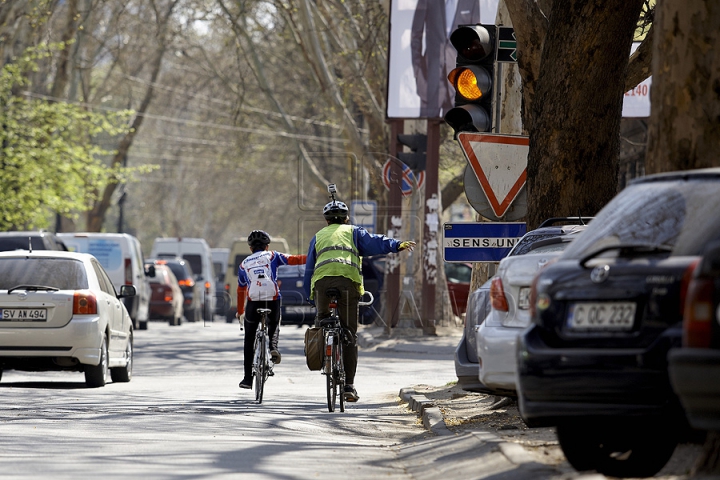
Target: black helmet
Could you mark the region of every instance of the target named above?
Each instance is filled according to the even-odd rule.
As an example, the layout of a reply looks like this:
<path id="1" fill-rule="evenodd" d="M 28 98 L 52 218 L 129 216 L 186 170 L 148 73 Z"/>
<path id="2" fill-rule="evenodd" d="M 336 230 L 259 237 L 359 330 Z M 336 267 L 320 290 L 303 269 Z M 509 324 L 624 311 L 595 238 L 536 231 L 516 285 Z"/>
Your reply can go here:
<path id="1" fill-rule="evenodd" d="M 252 247 L 263 247 L 270 244 L 271 242 L 270 236 L 264 231 L 260 230 L 253 230 L 248 237 L 248 245 Z"/>
<path id="2" fill-rule="evenodd" d="M 349 210 L 346 204 L 342 202 L 334 200 L 325 205 L 323 209 L 323 213 L 324 217 L 328 220 L 338 218 L 347 218 Z"/>

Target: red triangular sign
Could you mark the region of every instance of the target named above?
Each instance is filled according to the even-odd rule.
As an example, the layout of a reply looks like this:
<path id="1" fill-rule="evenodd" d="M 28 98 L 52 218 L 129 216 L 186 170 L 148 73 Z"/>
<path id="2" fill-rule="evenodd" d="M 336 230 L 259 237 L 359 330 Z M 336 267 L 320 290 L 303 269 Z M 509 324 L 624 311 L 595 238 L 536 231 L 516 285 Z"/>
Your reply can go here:
<path id="1" fill-rule="evenodd" d="M 529 147 L 529 138 L 525 136 L 471 133 L 462 131 L 458 136 L 458 140 L 464 153 L 482 188 L 495 215 L 499 218 L 503 217 L 526 182 L 527 172 L 527 158 Z"/>

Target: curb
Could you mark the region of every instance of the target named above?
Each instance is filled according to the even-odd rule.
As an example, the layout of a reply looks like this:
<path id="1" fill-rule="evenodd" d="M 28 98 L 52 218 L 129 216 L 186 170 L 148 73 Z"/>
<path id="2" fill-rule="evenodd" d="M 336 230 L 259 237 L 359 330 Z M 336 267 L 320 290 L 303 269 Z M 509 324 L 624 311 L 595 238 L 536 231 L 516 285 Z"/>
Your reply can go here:
<path id="1" fill-rule="evenodd" d="M 433 402 L 423 395 L 417 394 L 414 389 L 408 388 L 402 388 L 399 393 L 399 396 L 403 402 L 408 404 L 408 408 L 418 413 L 425 428 L 435 434 L 441 436 L 451 436 L 455 434 L 446 426 L 443 415 L 439 408 L 434 405 Z"/>

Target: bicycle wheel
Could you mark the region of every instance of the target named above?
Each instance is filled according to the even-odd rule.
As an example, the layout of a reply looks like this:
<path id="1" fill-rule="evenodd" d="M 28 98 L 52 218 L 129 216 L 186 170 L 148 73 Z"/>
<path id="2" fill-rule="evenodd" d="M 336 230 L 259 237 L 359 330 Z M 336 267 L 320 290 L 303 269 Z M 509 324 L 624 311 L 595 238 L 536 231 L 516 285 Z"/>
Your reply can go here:
<path id="1" fill-rule="evenodd" d="M 334 412 L 336 403 L 337 393 L 337 385 L 335 381 L 334 366 L 332 356 L 325 356 L 325 370 L 326 376 L 327 398 L 327 404 L 329 412 Z"/>
<path id="2" fill-rule="evenodd" d="M 345 376 L 343 358 L 342 345 L 341 341 L 337 347 L 337 351 L 336 370 L 338 378 L 337 382 L 340 393 L 340 412 L 345 412 L 345 397 L 344 393 L 345 387 Z"/>
<path id="3" fill-rule="evenodd" d="M 266 345 L 267 339 L 264 335 L 260 335 L 256 347 L 259 351 L 258 357 L 258 363 L 255 375 L 255 394 L 257 403 L 262 403 L 265 381 L 267 377 L 267 358 L 266 351 L 267 353 Z"/>

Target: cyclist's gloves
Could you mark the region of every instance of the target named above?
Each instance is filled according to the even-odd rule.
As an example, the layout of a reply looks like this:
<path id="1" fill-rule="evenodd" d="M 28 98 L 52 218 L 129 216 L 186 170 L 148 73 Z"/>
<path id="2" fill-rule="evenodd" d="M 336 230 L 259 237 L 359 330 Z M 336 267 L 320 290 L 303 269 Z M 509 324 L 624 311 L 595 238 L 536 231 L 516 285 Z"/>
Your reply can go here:
<path id="1" fill-rule="evenodd" d="M 398 248 L 398 252 L 405 250 L 413 251 L 416 245 L 416 242 L 412 241 L 403 241 Z"/>

